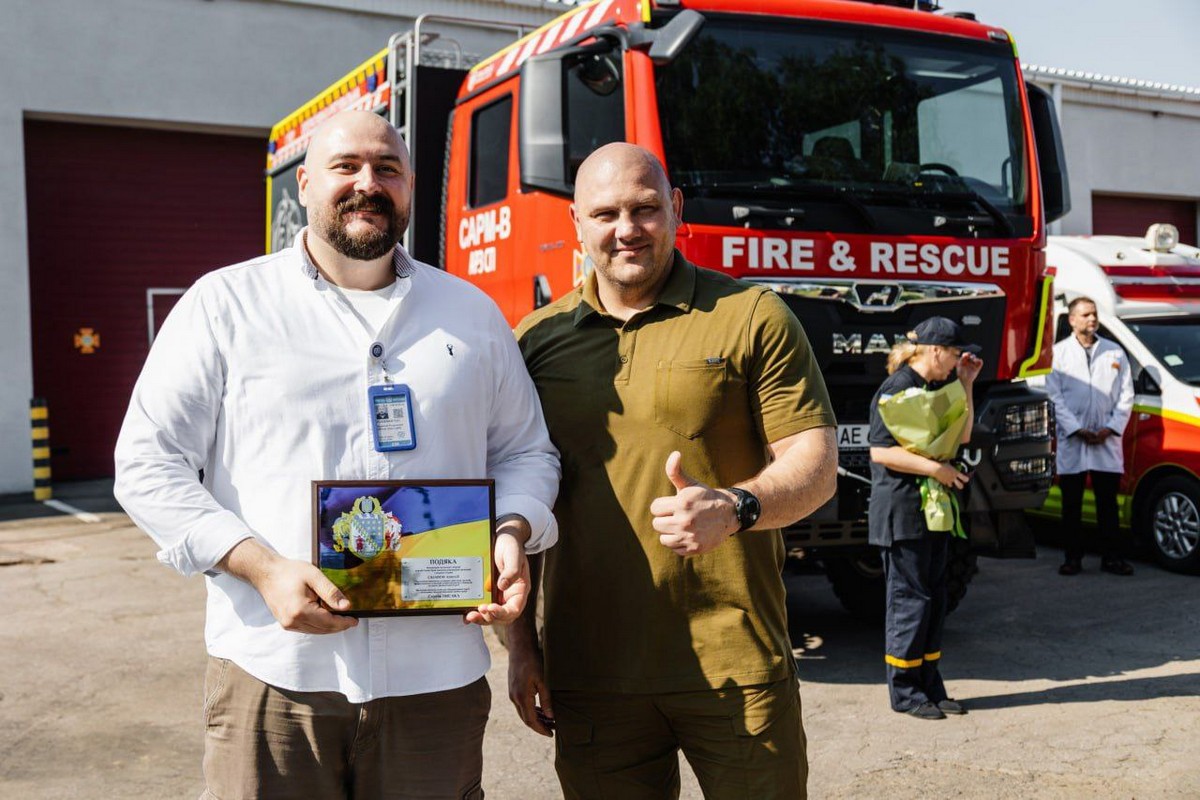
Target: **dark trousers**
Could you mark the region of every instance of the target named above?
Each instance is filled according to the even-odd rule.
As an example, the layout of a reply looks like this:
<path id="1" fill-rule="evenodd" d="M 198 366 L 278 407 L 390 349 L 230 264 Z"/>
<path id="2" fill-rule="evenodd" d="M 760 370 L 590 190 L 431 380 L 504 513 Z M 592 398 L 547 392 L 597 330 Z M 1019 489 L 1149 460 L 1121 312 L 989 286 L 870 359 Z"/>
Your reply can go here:
<path id="1" fill-rule="evenodd" d="M 947 557 L 949 533 L 929 533 L 918 540 L 896 541 L 889 547 L 881 548 L 886 581 L 887 606 L 886 611 L 885 658 L 891 707 L 897 711 L 905 711 L 928 701 L 936 703 L 948 698 L 939 670 L 946 604 Z"/>
<path id="2" fill-rule="evenodd" d="M 1117 550 L 1119 528 L 1118 517 L 1117 494 L 1121 473 L 1092 471 L 1080 473 L 1059 475 L 1062 498 L 1062 509 L 1065 543 L 1065 559 L 1069 561 L 1080 561 L 1084 555 L 1085 537 L 1081 520 L 1082 512 L 1082 503 L 1086 478 L 1090 473 L 1095 501 L 1098 545 L 1103 559 L 1116 558 L 1119 554 Z"/>

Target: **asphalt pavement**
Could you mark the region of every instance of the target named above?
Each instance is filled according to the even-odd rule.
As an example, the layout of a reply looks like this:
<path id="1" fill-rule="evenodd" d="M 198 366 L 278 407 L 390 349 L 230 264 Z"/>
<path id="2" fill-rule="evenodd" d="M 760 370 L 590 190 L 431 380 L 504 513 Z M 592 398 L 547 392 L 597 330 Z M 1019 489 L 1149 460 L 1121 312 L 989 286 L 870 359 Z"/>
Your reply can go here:
<path id="1" fill-rule="evenodd" d="M 1143 561 L 1130 579 L 1100 573 L 1094 557 L 1074 579 L 1056 575 L 1062 552 L 1043 547 L 1035 561 L 980 561 L 981 569 L 960 609 L 948 619 L 942 666 L 950 691 L 971 710 L 965 717 L 928 722 L 889 712 L 883 679 L 882 631 L 845 615 L 820 574 L 789 574 L 789 612 L 800 673 L 814 798 L 1129 798 L 1200 797 L 1200 578 L 1171 574 Z M 154 560 L 155 545 L 118 512 L 100 484 L 67 498 L 71 505 L 94 514 L 98 521 L 86 522 L 27 501 L 0 503 L 0 798 L 196 798 L 202 789 L 203 582 L 181 578 Z M 492 800 L 556 798 L 552 744 L 522 727 L 505 696 L 505 653 L 490 633 L 494 705 L 485 744 L 485 789 Z M 701 797 L 686 766 L 683 797 Z"/>

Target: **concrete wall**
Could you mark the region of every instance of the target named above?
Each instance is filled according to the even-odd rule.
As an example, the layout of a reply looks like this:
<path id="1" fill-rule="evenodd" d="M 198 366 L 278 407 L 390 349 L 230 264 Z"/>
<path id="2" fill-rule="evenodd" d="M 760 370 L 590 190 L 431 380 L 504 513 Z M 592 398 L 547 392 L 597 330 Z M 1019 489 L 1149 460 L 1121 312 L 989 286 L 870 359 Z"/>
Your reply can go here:
<path id="1" fill-rule="evenodd" d="M 31 489 L 29 402 L 32 391 L 23 127 L 25 116 L 251 134 L 264 140 L 270 125 L 385 45 L 390 33 L 407 28 L 416 15 L 427 12 L 470 18 L 541 23 L 564 11 L 563 7 L 535 1 L 399 0 L 165 0 L 38 0 L 34 2 L 4 2 L 0 39 L 0 286 L 0 494 Z M 467 36 L 464 47 L 487 53 L 501 41 Z"/>
<path id="2" fill-rule="evenodd" d="M 1072 211 L 1061 220 L 1061 234 L 1092 234 L 1092 196 L 1093 192 L 1194 200 L 1200 199 L 1200 102 L 1149 97 L 1063 85 L 1060 117 L 1068 166 L 1072 203 Z"/>

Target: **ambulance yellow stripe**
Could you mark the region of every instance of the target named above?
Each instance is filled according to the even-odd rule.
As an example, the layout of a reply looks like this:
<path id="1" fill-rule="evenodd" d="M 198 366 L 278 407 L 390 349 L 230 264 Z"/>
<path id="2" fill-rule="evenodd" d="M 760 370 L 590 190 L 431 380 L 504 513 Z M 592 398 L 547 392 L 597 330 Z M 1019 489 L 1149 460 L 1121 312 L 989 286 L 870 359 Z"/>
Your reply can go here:
<path id="1" fill-rule="evenodd" d="M 1200 416 L 1195 416 L 1174 410 L 1136 404 L 1132 407 L 1135 412 L 1150 414 L 1163 417 L 1163 418 L 1189 425 L 1200 427 Z"/>

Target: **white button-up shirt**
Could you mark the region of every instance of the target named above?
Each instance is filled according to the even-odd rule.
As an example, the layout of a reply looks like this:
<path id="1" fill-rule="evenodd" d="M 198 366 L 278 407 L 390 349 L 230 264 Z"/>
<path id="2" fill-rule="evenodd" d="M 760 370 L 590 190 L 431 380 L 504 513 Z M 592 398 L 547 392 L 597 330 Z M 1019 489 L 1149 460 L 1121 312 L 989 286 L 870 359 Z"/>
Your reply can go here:
<path id="1" fill-rule="evenodd" d="M 208 589 L 206 639 L 209 654 L 231 660 L 267 684 L 295 691 L 341 691 L 351 702 L 444 690 L 469 684 L 487 672 L 490 658 L 480 630 L 456 615 L 362 619 L 357 627 L 336 634 L 314 635 L 284 631 L 252 585 L 212 569 L 236 543 L 252 535 L 285 557 L 312 561 L 312 480 L 494 478 L 497 515 L 522 514 L 532 525 L 529 553 L 554 544 L 558 530 L 550 510 L 557 492 L 560 463 L 546 431 L 540 405 L 512 334 L 495 304 L 473 285 L 413 260 L 398 246 L 392 314 L 379 331 L 373 331 L 314 269 L 303 246 L 303 231 L 292 248 L 203 276 L 180 300 L 157 336 L 132 397 L 116 449 L 116 495 L 133 520 L 160 545 L 159 560 L 185 575 L 206 572 Z M 411 389 L 417 449 L 382 453 L 374 449 L 367 387 L 384 382 L 384 372 Z M 369 354 L 375 340 L 385 345 L 382 360 Z"/>
<path id="2" fill-rule="evenodd" d="M 1124 350 L 1111 341 L 1098 337 L 1090 355 L 1073 334 L 1054 345 L 1053 351 L 1053 369 L 1046 379 L 1046 389 L 1054 404 L 1057 429 L 1057 467 L 1059 474 L 1076 474 L 1089 471 L 1123 473 L 1123 452 L 1122 435 L 1131 415 L 1134 397 L 1130 366 Z M 1101 444 L 1089 444 L 1074 434 L 1081 430 L 1097 431 L 1106 427 L 1115 433 Z"/>

